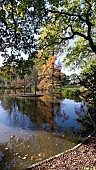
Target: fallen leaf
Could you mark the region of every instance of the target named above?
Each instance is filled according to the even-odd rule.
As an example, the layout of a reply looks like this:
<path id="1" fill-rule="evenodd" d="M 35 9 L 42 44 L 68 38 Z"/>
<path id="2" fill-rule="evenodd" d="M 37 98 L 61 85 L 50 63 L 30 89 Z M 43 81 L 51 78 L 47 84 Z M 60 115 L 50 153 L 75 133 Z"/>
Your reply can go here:
<path id="1" fill-rule="evenodd" d="M 5 149 L 6 150 L 8 150 L 7 146 Z"/>
<path id="2" fill-rule="evenodd" d="M 21 159 L 25 160 L 26 158 L 26 156 Z"/>

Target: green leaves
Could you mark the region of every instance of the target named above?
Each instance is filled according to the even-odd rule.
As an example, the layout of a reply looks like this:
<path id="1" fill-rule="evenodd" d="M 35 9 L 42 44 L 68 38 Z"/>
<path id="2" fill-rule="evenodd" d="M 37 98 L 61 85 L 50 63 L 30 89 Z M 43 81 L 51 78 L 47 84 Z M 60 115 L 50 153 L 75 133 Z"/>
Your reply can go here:
<path id="1" fill-rule="evenodd" d="M 90 64 L 86 66 L 83 70 L 80 76 L 81 76 L 81 82 L 80 80 L 81 85 L 82 85 L 86 88 L 87 94 L 86 92 L 83 94 L 86 100 L 90 103 L 90 102 L 95 103 L 96 103 L 96 59 L 93 55 L 93 59 L 88 63 Z"/>
<path id="2" fill-rule="evenodd" d="M 90 2 L 85 0 L 64 0 L 66 1 L 60 0 L 53 0 L 55 1 L 50 0 L 46 1 L 44 0 L 40 1 L 36 0 L 6 0 L 4 1 L 0 1 L 0 15 L 0 29 L 1 29 L 0 36 L 1 37 L 0 42 L 0 51 L 7 51 L 9 47 L 13 50 L 16 55 L 22 51 L 26 54 L 30 56 L 34 51 L 37 51 L 42 48 L 44 52 L 49 51 L 52 55 L 53 51 L 56 56 L 58 52 L 64 52 L 67 48 L 67 56 L 65 60 L 66 65 L 73 65 L 80 67 L 86 62 L 87 62 L 85 58 L 89 59 L 93 53 L 96 53 L 96 42 L 95 33 L 96 11 L 96 4 L 95 0 L 90 0 Z M 70 43 L 69 43 L 72 38 L 74 45 L 70 47 Z"/>
<path id="3" fill-rule="evenodd" d="M 73 45 L 67 48 L 67 54 L 65 58 L 64 59 L 64 64 L 67 68 L 69 66 L 73 68 L 73 67 L 75 68 L 79 68 L 83 69 L 87 64 L 89 60 L 93 55 L 93 53 L 86 41 L 87 40 L 85 40 L 82 38 L 77 37 L 79 38 L 74 42 L 73 41 Z"/>

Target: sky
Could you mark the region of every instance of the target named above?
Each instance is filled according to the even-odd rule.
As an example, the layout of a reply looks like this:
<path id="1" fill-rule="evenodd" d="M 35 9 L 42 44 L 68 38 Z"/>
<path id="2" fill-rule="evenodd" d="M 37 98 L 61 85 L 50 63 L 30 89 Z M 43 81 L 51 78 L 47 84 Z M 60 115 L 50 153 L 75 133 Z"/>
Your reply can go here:
<path id="1" fill-rule="evenodd" d="M 70 69 L 68 68 L 64 68 L 64 62 L 63 64 L 64 57 L 67 55 L 64 54 L 62 55 L 60 55 L 57 59 L 56 64 L 60 63 L 62 67 L 61 72 L 67 74 L 65 75 L 70 75 L 74 73 L 79 74 L 81 72 L 79 71 L 81 70 L 77 69 L 70 71 Z"/>
<path id="2" fill-rule="evenodd" d="M 2 56 L 0 54 L 0 68 L 2 66 L 3 60 Z"/>
<path id="3" fill-rule="evenodd" d="M 0 66 L 1 68 L 3 62 L 3 58 L 0 53 Z M 21 52 L 21 57 L 24 57 L 25 61 L 28 57 L 28 56 Z M 8 55 L 9 54 L 11 54 L 9 49 Z"/>

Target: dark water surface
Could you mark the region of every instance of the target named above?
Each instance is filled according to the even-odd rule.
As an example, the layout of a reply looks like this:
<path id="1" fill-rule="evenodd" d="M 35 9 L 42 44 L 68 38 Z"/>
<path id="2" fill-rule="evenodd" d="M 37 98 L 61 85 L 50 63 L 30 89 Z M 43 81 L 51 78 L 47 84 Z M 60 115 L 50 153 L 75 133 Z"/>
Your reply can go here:
<path id="1" fill-rule="evenodd" d="M 43 97 L 38 98 L 18 98 L 12 97 L 5 95 L 1 95 L 0 98 L 0 170 L 21 170 L 25 168 L 30 166 L 35 163 L 50 157 L 60 153 L 76 145 L 77 141 L 73 136 L 77 136 L 82 134 L 82 123 L 81 119 L 85 114 L 87 110 L 86 106 L 82 102 L 69 99 L 57 99 L 56 97 L 52 97 L 48 95 L 44 95 Z"/>

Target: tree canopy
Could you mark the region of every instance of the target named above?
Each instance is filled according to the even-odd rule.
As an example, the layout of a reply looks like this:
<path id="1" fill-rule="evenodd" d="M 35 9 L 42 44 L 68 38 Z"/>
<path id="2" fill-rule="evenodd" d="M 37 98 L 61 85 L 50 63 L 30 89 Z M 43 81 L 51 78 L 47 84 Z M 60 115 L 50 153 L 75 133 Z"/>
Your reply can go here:
<path id="1" fill-rule="evenodd" d="M 70 65 L 72 68 L 80 66 L 79 67 L 83 68 L 88 60 L 95 54 L 96 54 L 96 34 L 95 30 L 96 20 L 96 9 L 95 11 L 96 6 L 96 2 L 93 0 L 87 1 L 89 0 L 83 0 L 79 1 L 73 0 L 74 1 L 68 0 L 64 1 L 60 1 L 57 6 L 53 1 L 53 5 L 52 2 L 48 10 L 48 14 L 50 19 L 45 22 L 46 23 L 41 32 L 40 42 L 41 48 L 47 47 L 48 50 L 54 46 L 55 49 L 57 49 L 62 52 L 67 52 L 67 54 L 64 60 L 65 65 L 68 66 Z M 74 40 L 71 42 L 70 44 L 70 40 Z"/>
<path id="2" fill-rule="evenodd" d="M 66 75 L 62 73 L 61 72 L 61 67 L 57 65 L 56 65 L 55 61 L 56 63 L 56 57 L 52 56 L 50 56 L 50 58 L 46 61 L 44 62 L 46 63 L 43 63 L 38 71 L 39 81 L 39 85 L 37 86 L 41 89 L 46 89 L 50 88 L 50 90 L 52 89 L 59 88 L 59 87 L 64 85 L 65 83 L 66 85 Z"/>
<path id="3" fill-rule="evenodd" d="M 87 50 L 95 53 L 96 55 L 96 32 L 95 28 L 96 18 L 96 1 L 94 0 L 78 0 L 80 1 L 74 0 L 56 0 L 54 1 L 50 0 L 44 1 L 46 0 L 25 0 L 27 1 L 21 0 L 1 0 L 0 3 L 0 30 L 1 28 L 0 35 L 0 51 L 6 51 L 6 49 L 10 48 L 10 46 L 13 51 L 17 50 L 20 52 L 21 50 L 28 54 L 33 53 L 34 49 L 38 50 L 38 43 L 36 35 L 39 35 L 41 30 L 42 30 L 41 36 L 40 39 L 40 46 L 41 48 L 48 47 L 52 48 L 54 44 L 54 49 L 58 48 L 60 50 L 64 49 L 68 44 L 70 39 L 74 39 L 78 40 L 78 37 L 82 37 L 83 51 L 87 51 Z"/>

